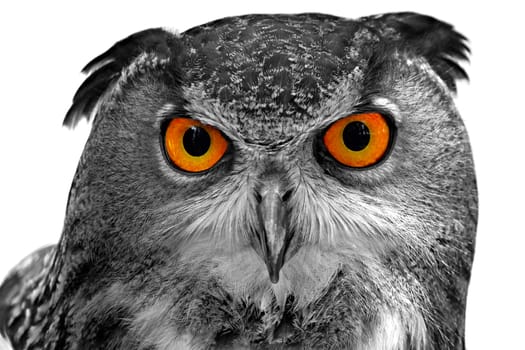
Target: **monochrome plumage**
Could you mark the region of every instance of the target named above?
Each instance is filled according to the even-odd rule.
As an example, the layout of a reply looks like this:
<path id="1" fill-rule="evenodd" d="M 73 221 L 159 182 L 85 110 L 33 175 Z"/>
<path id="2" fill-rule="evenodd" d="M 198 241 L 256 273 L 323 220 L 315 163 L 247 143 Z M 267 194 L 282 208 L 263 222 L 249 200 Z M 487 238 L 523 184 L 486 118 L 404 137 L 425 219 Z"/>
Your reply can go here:
<path id="1" fill-rule="evenodd" d="M 414 349 L 464 349 L 466 295 L 473 256 L 477 214 L 476 182 L 468 136 L 453 101 L 457 80 L 468 78 L 458 62 L 467 59 L 466 39 L 447 23 L 416 13 L 392 13 L 353 20 L 314 13 L 291 15 L 250 15 L 220 19 L 178 34 L 161 28 L 145 30 L 120 41 L 87 64 L 83 71 L 89 75 L 77 91 L 63 124 L 73 128 L 81 118 L 93 118 L 92 129 L 73 180 L 60 243 L 34 252 L 10 272 L 0 289 L 0 333 L 17 349 Z M 354 163 L 353 156 L 375 142 L 382 147 L 373 157 Z M 179 131 L 177 123 L 194 123 L 173 143 L 168 139 Z M 332 143 L 346 147 L 342 155 L 332 149 Z M 346 128 L 334 131 L 343 120 Z"/>

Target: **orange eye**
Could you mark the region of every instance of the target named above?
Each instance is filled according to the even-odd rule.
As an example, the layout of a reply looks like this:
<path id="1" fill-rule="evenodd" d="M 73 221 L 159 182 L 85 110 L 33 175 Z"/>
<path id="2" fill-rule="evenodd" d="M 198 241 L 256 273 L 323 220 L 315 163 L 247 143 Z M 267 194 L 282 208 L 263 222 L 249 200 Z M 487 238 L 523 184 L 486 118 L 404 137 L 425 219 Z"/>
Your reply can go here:
<path id="1" fill-rule="evenodd" d="M 361 168 L 373 165 L 382 159 L 391 143 L 391 135 L 390 128 L 386 120 L 381 114 L 374 112 L 368 112 L 348 116 L 337 121 L 331 125 L 325 133 L 323 139 L 324 144 L 329 153 L 340 163 L 350 167 Z"/>
<path id="2" fill-rule="evenodd" d="M 200 172 L 205 171 L 211 168 L 222 158 L 228 147 L 228 143 L 219 130 L 211 126 L 203 124 L 195 120 L 187 118 L 174 118 L 169 123 L 164 136 L 164 144 L 167 155 L 174 165 L 182 170 L 189 172 Z"/>

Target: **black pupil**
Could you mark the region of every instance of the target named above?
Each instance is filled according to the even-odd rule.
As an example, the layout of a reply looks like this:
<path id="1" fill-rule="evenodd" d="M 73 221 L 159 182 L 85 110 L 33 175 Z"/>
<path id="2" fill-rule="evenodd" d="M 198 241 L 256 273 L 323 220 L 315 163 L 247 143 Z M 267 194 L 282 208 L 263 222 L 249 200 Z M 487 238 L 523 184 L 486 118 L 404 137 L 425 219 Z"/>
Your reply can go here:
<path id="1" fill-rule="evenodd" d="M 191 126 L 193 127 L 188 128 L 183 137 L 183 144 L 186 151 L 192 156 L 201 156 L 207 152 L 210 147 L 211 141 L 210 137 L 207 131 L 200 127 L 196 126 Z"/>
<path id="2" fill-rule="evenodd" d="M 370 140 L 370 132 L 368 128 L 364 123 L 357 121 L 353 121 L 346 126 L 343 131 L 343 140 L 346 147 L 353 151 L 359 151 L 365 148 L 368 144 Z"/>

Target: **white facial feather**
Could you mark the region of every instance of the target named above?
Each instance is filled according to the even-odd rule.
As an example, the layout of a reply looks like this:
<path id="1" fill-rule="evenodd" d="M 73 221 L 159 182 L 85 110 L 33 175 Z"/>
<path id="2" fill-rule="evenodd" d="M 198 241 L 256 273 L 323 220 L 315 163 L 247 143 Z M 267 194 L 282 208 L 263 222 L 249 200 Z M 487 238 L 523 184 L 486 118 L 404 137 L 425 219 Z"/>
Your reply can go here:
<path id="1" fill-rule="evenodd" d="M 421 315 L 417 312 L 411 314 L 401 315 L 396 311 L 389 310 L 385 309 L 380 312 L 378 316 L 378 321 L 372 335 L 369 339 L 358 346 L 355 350 L 403 350 L 407 348 L 407 333 L 411 342 L 411 349 L 418 350 L 422 350 L 426 349 L 426 327 Z"/>
<path id="2" fill-rule="evenodd" d="M 3 338 L 5 337 L 0 336 L 0 350 L 14 350 L 11 343 L 10 343 L 9 339 Z"/>

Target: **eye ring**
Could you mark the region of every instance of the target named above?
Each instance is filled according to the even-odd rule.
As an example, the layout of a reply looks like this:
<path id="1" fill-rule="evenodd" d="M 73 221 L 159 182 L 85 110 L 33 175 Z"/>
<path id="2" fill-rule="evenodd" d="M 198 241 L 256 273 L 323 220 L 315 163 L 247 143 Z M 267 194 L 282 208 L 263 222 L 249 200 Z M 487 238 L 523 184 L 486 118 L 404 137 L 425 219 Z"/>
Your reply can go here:
<path id="1" fill-rule="evenodd" d="M 194 119 L 183 117 L 177 117 L 168 120 L 162 130 L 162 141 L 164 152 L 168 161 L 177 169 L 189 173 L 201 173 L 211 169 L 222 159 L 228 148 L 229 143 L 219 130 L 212 126 L 204 124 Z"/>
<path id="2" fill-rule="evenodd" d="M 381 113 L 373 111 L 374 112 L 364 112 L 350 115 L 340 119 L 329 126 L 325 131 L 322 138 L 322 142 L 325 149 L 333 159 L 343 166 L 356 169 L 363 169 L 371 167 L 378 164 L 384 160 L 389 153 L 392 147 L 395 135 L 395 127 L 392 118 Z"/>

